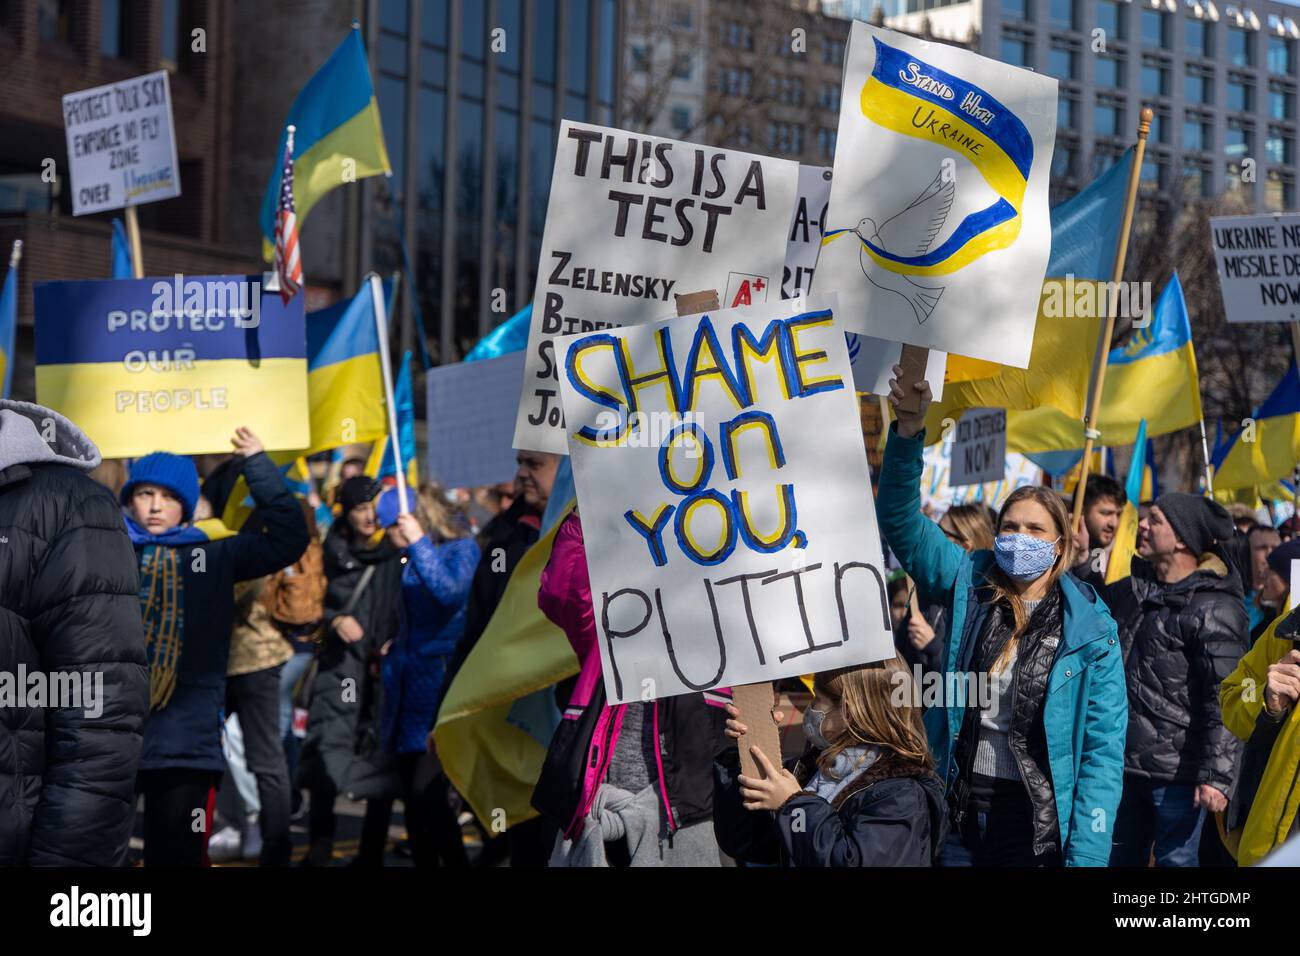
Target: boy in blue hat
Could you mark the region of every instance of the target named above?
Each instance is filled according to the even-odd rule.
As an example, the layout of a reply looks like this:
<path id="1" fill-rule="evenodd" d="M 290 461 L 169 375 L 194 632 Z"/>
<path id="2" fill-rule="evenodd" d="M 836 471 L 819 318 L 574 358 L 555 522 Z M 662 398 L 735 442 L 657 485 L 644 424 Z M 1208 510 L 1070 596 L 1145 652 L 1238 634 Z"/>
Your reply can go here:
<path id="1" fill-rule="evenodd" d="M 231 440 L 251 494 L 263 518 L 263 532 L 215 535 L 191 524 L 199 495 L 198 475 L 191 459 L 160 451 L 135 461 L 121 495 L 126 526 L 137 555 L 146 654 L 149 664 L 150 703 L 136 788 L 144 795 L 145 865 L 203 865 L 214 790 L 224 766 L 220 737 L 236 582 L 268 575 L 298 560 L 308 544 L 308 531 L 299 506 L 255 434 L 242 426 Z"/>

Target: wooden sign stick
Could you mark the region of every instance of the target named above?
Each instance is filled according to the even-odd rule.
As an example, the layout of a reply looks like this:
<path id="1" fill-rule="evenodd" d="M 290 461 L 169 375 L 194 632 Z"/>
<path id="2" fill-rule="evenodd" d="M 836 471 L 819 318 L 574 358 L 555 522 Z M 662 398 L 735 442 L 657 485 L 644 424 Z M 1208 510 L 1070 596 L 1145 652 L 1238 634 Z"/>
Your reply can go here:
<path id="1" fill-rule="evenodd" d="M 899 363 L 903 373 L 896 379 L 904 394 L 904 398 L 897 405 L 900 410 L 911 412 L 919 411 L 920 405 L 920 394 L 912 385 L 925 379 L 929 353 L 929 348 L 907 345 L 903 345 L 902 352 Z"/>
<path id="2" fill-rule="evenodd" d="M 740 722 L 746 725 L 747 733 L 737 741 L 741 772 L 748 777 L 761 778 L 763 774 L 750 752 L 750 747 L 756 745 L 774 766 L 780 768 L 782 764 L 779 733 L 772 715 L 774 704 L 773 685 L 770 681 L 732 687 L 733 702 L 738 710 Z M 719 309 L 719 298 L 715 289 L 700 292 L 675 295 L 678 317 Z M 924 374 L 924 359 L 921 367 Z"/>

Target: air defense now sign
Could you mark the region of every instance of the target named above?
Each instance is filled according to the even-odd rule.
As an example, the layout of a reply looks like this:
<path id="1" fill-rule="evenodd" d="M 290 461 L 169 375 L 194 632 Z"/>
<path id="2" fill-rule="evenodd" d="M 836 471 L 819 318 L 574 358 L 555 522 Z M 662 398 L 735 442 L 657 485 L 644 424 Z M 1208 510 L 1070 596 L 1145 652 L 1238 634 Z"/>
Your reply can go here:
<path id="1" fill-rule="evenodd" d="M 1000 408 L 968 409 L 955 424 L 950 461 L 949 485 L 956 486 L 1002 481 L 1006 470 L 1006 411 Z"/>
<path id="2" fill-rule="evenodd" d="M 789 229 L 800 169 L 795 162 L 565 121 L 561 126 L 540 257 L 513 446 L 565 455 L 566 441 L 552 338 L 670 317 L 676 314 L 674 295 L 716 289 L 723 307 L 779 300 Z"/>
<path id="3" fill-rule="evenodd" d="M 837 293 L 847 331 L 1026 368 L 1051 244 L 1047 186 L 1056 128 L 1057 80 L 939 43 L 928 42 L 854 21 L 846 57 L 829 216 L 811 291 Z"/>
<path id="4" fill-rule="evenodd" d="M 884 659 L 894 654 L 871 487 L 844 334 L 825 299 L 780 301 L 556 339 L 556 353 L 608 701 L 620 703 L 758 682 Z"/>
<path id="5" fill-rule="evenodd" d="M 181 194 L 167 71 L 160 71 L 124 81 L 64 95 L 62 100 L 74 213 L 78 216 L 174 198 Z"/>

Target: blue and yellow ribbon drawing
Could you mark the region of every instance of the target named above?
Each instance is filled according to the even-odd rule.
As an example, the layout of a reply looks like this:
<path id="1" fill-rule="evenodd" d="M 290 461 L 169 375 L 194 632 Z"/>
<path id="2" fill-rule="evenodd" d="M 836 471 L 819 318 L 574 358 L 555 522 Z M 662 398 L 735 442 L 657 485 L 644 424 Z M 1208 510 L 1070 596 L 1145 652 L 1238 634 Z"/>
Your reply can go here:
<path id="1" fill-rule="evenodd" d="M 903 135 L 934 142 L 968 159 L 998 195 L 998 200 L 982 210 L 969 214 L 941 245 L 910 257 L 886 250 L 859 235 L 865 253 L 884 269 L 904 275 L 944 275 L 958 270 L 985 254 L 1012 245 L 1020 232 L 1023 200 L 1033 159 L 1033 141 L 1025 125 L 1005 106 L 981 88 L 875 39 L 875 64 L 861 91 L 860 104 L 864 116 L 878 125 Z M 849 228 L 828 231 L 823 245 L 852 232 Z"/>

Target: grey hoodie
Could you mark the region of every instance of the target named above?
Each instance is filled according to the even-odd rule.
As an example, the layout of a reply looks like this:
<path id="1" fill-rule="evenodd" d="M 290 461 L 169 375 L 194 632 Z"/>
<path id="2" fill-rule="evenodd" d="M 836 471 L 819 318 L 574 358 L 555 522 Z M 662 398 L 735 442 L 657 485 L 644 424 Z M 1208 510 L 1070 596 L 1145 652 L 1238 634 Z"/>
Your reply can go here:
<path id="1" fill-rule="evenodd" d="M 62 464 L 89 471 L 101 464 L 101 455 L 96 445 L 71 421 L 57 412 L 36 404 L 11 400 L 0 400 L 0 471 L 17 464 Z"/>

